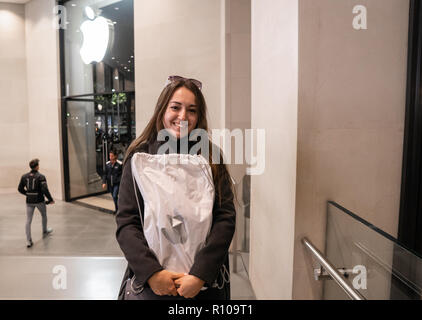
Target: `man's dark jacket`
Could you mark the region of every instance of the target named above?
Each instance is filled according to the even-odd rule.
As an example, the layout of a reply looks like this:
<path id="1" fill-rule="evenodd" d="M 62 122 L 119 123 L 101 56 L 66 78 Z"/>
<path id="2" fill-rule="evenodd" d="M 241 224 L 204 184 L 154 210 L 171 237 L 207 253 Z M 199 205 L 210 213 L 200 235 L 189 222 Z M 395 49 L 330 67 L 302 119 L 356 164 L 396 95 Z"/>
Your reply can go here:
<path id="1" fill-rule="evenodd" d="M 117 229 L 116 238 L 128 262 L 128 266 L 123 279 L 118 299 L 123 299 L 126 279 L 136 276 L 135 284 L 137 288 L 148 285 L 147 280 L 156 272 L 163 270 L 154 253 L 149 247 L 144 235 L 138 210 L 132 174 L 130 156 L 123 166 L 123 175 L 121 180 L 118 204 L 119 209 L 116 216 Z M 204 247 L 196 254 L 193 265 L 189 273 L 205 281 L 205 286 L 211 286 L 214 282 L 221 283 L 221 271 L 224 264 L 228 273 L 229 271 L 228 251 L 235 229 L 235 207 L 233 201 L 233 193 L 229 184 L 223 184 L 221 190 L 223 202 L 219 203 L 217 187 L 214 204 L 212 226 Z M 159 141 L 141 145 L 137 152 L 156 154 L 160 145 Z M 144 202 L 141 194 L 136 185 L 136 190 L 140 204 L 142 216 L 144 209 Z M 230 285 L 226 284 L 225 289 L 230 293 Z"/>
<path id="2" fill-rule="evenodd" d="M 30 172 L 22 176 L 18 187 L 18 191 L 22 194 L 26 196 L 26 203 L 32 204 L 45 202 L 45 195 L 50 203 L 53 199 L 48 189 L 47 182 L 45 176 L 35 170 L 31 170 Z"/>
<path id="3" fill-rule="evenodd" d="M 122 174 L 122 164 L 119 160 L 115 160 L 117 161 L 113 165 L 109 160 L 106 164 L 106 168 L 105 173 L 103 176 L 103 184 L 107 183 L 107 185 L 109 189 L 115 185 L 120 184 L 120 182 Z"/>

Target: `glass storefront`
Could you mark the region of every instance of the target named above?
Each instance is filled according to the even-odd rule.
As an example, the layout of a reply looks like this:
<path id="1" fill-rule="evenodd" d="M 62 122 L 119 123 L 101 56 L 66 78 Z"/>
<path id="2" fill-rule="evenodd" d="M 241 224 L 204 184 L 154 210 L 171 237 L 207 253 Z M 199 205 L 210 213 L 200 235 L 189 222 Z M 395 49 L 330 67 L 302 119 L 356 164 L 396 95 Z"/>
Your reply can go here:
<path id="1" fill-rule="evenodd" d="M 98 194 L 103 192 L 101 179 L 111 150 L 116 150 L 121 161 L 130 142 L 135 138 L 135 106 L 134 51 L 133 0 L 73 0 L 60 2 L 66 14 L 66 26 L 61 35 L 61 48 L 63 107 L 63 147 L 65 175 L 65 192 L 67 201 Z"/>
<path id="2" fill-rule="evenodd" d="M 66 102 L 67 142 L 69 173 L 70 198 L 72 199 L 103 192 L 101 177 L 104 171 L 110 150 L 117 151 L 121 161 L 125 152 L 135 135 L 134 111 L 135 107 L 133 92 L 113 94 L 95 95 L 78 98 L 69 98 Z"/>

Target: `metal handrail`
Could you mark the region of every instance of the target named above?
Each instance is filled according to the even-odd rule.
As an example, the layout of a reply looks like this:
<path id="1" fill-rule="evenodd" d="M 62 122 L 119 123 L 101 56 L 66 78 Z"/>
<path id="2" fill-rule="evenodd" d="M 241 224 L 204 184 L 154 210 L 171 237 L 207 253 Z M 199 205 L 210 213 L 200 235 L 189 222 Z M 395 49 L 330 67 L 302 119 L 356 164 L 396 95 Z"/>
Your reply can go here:
<path id="1" fill-rule="evenodd" d="M 359 292 L 352 287 L 350 285 L 344 276 L 337 271 L 337 270 L 326 258 L 306 237 L 302 238 L 302 242 L 305 246 L 313 255 L 319 263 L 327 272 L 332 278 L 344 291 L 351 299 L 356 300 L 366 300 Z"/>

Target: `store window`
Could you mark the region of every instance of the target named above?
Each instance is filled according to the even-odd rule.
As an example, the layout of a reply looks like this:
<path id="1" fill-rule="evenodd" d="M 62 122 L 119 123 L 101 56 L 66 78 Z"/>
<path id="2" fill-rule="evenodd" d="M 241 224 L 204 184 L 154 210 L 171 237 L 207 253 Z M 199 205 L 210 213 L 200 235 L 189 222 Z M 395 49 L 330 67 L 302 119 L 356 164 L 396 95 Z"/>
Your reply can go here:
<path id="1" fill-rule="evenodd" d="M 73 0 L 60 2 L 66 13 L 65 29 L 61 30 L 61 74 L 63 101 L 63 149 L 66 201 L 104 193 L 101 178 L 104 172 L 106 163 L 109 159 L 109 152 L 115 149 L 121 161 L 129 144 L 135 137 L 135 76 L 133 9 L 133 0 Z"/>

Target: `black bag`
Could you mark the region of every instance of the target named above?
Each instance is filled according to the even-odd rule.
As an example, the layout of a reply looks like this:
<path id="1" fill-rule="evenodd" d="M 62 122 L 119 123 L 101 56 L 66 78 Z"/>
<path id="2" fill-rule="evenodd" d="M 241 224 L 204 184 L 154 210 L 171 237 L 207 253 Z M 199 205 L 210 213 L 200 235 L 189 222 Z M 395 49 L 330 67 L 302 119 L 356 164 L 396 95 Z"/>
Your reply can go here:
<path id="1" fill-rule="evenodd" d="M 153 291 L 148 285 L 137 287 L 134 282 L 135 280 L 135 275 L 131 278 L 127 278 L 124 289 L 123 300 L 230 300 L 230 287 L 229 283 L 225 283 L 222 288 L 214 287 L 216 288 L 209 288 L 204 291 L 201 290 L 195 298 L 187 299 L 181 296 L 173 296 L 169 295 L 161 296 L 156 295 Z"/>
<path id="2" fill-rule="evenodd" d="M 134 284 L 135 276 L 126 280 L 124 295 L 124 300 L 187 300 L 180 296 L 160 296 L 156 295 L 153 291 L 148 285 L 139 287 Z"/>

